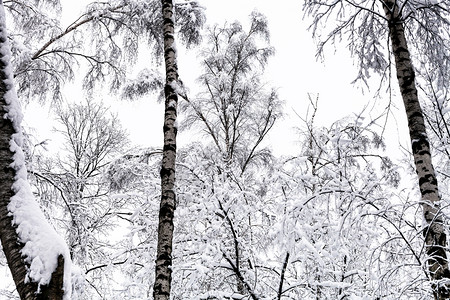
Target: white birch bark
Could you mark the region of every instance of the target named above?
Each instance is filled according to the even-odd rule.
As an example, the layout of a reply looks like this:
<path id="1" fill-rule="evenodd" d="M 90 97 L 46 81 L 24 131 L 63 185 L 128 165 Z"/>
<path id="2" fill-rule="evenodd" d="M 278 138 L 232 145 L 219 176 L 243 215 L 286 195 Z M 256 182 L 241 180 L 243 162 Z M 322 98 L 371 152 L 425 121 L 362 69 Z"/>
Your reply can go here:
<path id="1" fill-rule="evenodd" d="M 161 171 L 161 186 L 162 190 L 159 217 L 155 283 L 154 284 L 153 296 L 155 300 L 170 300 L 172 265 L 172 246 L 174 226 L 173 222 L 175 206 L 175 192 L 174 188 L 175 176 L 176 142 L 177 129 L 176 124 L 178 96 L 175 88 L 178 83 L 178 70 L 176 60 L 176 51 L 174 33 L 174 3 L 170 0 L 162 0 L 165 68 L 166 72 L 165 97 L 165 111 L 163 131 L 164 131 L 164 138 L 163 155 Z"/>
<path id="2" fill-rule="evenodd" d="M 423 232 L 425 238 L 426 250 L 428 257 L 427 261 L 429 274 L 433 282 L 434 293 L 436 299 L 449 299 L 448 284 L 439 281 L 450 279 L 446 250 L 446 235 L 444 225 L 444 218 L 440 206 L 440 198 L 438 188 L 438 184 L 432 161 L 429 142 L 426 131 L 423 113 L 419 102 L 415 79 L 415 73 L 409 51 L 400 10 L 395 0 L 386 0 L 384 7 L 385 14 L 388 21 L 391 44 L 394 57 L 400 91 L 402 96 L 407 117 L 412 149 L 422 200 L 423 213 L 426 224 L 426 226 Z"/>

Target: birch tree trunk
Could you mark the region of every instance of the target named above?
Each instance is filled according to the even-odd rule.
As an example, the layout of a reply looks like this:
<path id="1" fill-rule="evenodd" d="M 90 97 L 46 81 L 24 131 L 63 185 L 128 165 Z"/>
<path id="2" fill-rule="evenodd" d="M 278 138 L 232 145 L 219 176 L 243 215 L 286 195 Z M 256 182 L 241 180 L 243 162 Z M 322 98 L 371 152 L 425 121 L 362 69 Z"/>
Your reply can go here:
<path id="1" fill-rule="evenodd" d="M 434 290 L 435 299 L 449 299 L 448 283 L 439 283 L 443 279 L 449 279 L 450 277 L 446 252 L 446 235 L 444 227 L 444 217 L 440 208 L 440 198 L 438 190 L 438 184 L 431 157 L 430 147 L 426 131 L 423 113 L 419 101 L 415 81 L 415 73 L 406 40 L 403 21 L 401 19 L 401 12 L 395 0 L 385 0 L 383 6 L 388 23 L 392 50 L 395 58 L 397 77 L 408 121 L 409 131 L 416 170 L 418 176 L 419 184 L 422 200 L 423 213 L 426 224 L 426 226 L 423 232 L 425 239 L 425 246 L 428 257 L 427 263 L 430 277 L 433 281 L 432 285 Z"/>
<path id="2" fill-rule="evenodd" d="M 170 0 L 162 0 L 165 68 L 166 70 L 165 99 L 165 111 L 163 131 L 164 133 L 164 140 L 162 164 L 160 175 L 161 175 L 161 199 L 159 215 L 158 236 L 155 283 L 154 284 L 153 296 L 155 300 L 167 300 L 170 298 L 172 265 L 172 245 L 174 226 L 173 222 L 175 207 L 175 193 L 174 189 L 175 175 L 176 143 L 177 126 L 176 125 L 178 96 L 175 88 L 178 83 L 178 70 L 176 60 L 176 51 L 174 33 L 174 3 Z"/>
<path id="3" fill-rule="evenodd" d="M 13 120 L 9 117 L 5 117 L 9 111 L 9 104 L 6 98 L 6 94 L 14 88 L 12 84 L 12 75 L 7 71 L 10 67 L 10 58 L 6 53 L 4 49 L 9 49 L 9 44 L 7 38 L 3 2 L 0 0 L 0 111 L 0 238 L 5 256 L 19 295 L 22 300 L 35 300 L 42 299 L 59 300 L 63 298 L 64 293 L 63 286 L 64 264 L 64 259 L 63 255 L 59 255 L 57 261 L 57 268 L 52 274 L 51 279 L 48 285 L 38 287 L 38 283 L 27 280 L 27 275 L 30 265 L 25 261 L 21 251 L 25 245 L 19 241 L 21 240 L 13 222 L 13 217 L 8 209 L 11 199 L 16 193 L 13 189 L 17 171 L 13 166 L 15 151 L 11 150 L 11 142 L 13 135 L 17 133 L 17 129 L 14 125 Z"/>

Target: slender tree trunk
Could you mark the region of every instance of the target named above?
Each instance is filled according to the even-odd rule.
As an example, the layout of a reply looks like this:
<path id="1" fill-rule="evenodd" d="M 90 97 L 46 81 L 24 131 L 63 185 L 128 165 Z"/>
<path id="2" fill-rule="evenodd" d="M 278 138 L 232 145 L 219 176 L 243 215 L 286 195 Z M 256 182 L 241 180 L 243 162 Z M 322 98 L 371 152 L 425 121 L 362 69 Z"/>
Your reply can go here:
<path id="1" fill-rule="evenodd" d="M 14 160 L 14 156 L 15 152 L 11 151 L 10 145 L 13 135 L 17 133 L 17 129 L 10 117 L 4 117 L 8 112 L 8 108 L 9 104 L 6 99 L 6 93 L 10 92 L 13 88 L 12 81 L 12 75 L 7 71 L 10 67 L 10 58 L 6 53 L 4 49 L 9 49 L 9 44 L 7 38 L 3 2 L 0 0 L 0 108 L 0 238 L 10 271 L 21 299 L 25 300 L 35 300 L 42 299 L 59 300 L 63 298 L 64 293 L 63 286 L 64 264 L 64 259 L 63 255 L 58 256 L 57 269 L 53 272 L 50 283 L 45 286 L 40 286 L 40 293 L 38 294 L 38 284 L 30 281 L 26 282 L 26 276 L 28 272 L 29 265 L 24 260 L 21 253 L 24 244 L 20 242 L 20 238 L 13 222 L 13 218 L 8 208 L 11 198 L 16 195 L 12 188 L 15 180 L 17 170 L 11 166 Z"/>
<path id="2" fill-rule="evenodd" d="M 395 0 L 385 0 L 384 10 L 388 21 L 389 27 L 392 50 L 395 58 L 397 77 L 408 121 L 409 131 L 416 170 L 418 177 L 420 190 L 422 198 L 423 215 L 426 222 L 426 227 L 423 232 L 425 238 L 426 250 L 428 257 L 428 269 L 430 277 L 433 281 L 433 287 L 435 295 L 435 299 L 449 299 L 448 283 L 440 284 L 439 281 L 443 279 L 450 279 L 450 275 L 446 252 L 446 235 L 444 227 L 444 217 L 440 208 L 440 198 L 438 190 L 438 184 L 431 157 L 430 147 L 426 131 L 423 113 L 419 101 L 415 81 L 415 73 L 409 51 L 405 35 L 404 25 L 399 14 L 399 8 Z"/>
<path id="3" fill-rule="evenodd" d="M 176 124 L 178 96 L 175 88 L 178 83 L 178 70 L 176 62 L 176 51 L 174 33 L 174 3 L 170 0 L 162 0 L 163 22 L 164 46 L 164 54 L 166 73 L 165 96 L 165 111 L 163 131 L 164 133 L 164 139 L 163 154 L 161 172 L 161 199 L 159 215 L 157 252 L 156 263 L 156 271 L 153 295 L 155 300 L 166 300 L 170 299 L 172 264 L 172 245 L 174 226 L 173 222 L 176 196 L 174 191 L 175 173 L 176 145 L 176 140 L 177 128 Z"/>

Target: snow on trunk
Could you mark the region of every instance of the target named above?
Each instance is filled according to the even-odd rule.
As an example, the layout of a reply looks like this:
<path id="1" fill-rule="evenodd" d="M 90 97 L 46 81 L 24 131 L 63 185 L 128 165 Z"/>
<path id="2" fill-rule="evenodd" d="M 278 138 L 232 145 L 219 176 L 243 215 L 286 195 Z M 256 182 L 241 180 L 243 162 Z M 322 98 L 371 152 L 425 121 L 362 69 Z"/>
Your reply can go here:
<path id="1" fill-rule="evenodd" d="M 36 299 L 43 296 L 47 299 L 58 299 L 58 297 L 35 295 L 41 292 L 46 295 L 55 294 L 63 295 L 61 289 L 57 291 L 51 286 L 57 286 L 60 279 L 52 277 L 57 269 L 63 276 L 64 299 L 70 299 L 71 289 L 71 262 L 68 248 L 63 240 L 48 223 L 33 195 L 27 179 L 27 171 L 25 165 L 25 157 L 21 148 L 23 137 L 21 131 L 21 122 L 23 117 L 13 83 L 13 75 L 10 63 L 11 59 L 11 53 L 6 31 L 5 14 L 3 4 L 0 0 L 0 109 L 2 114 L 0 138 L 2 178 L 1 188 L 0 233 L 3 249 L 5 253 L 19 293 L 22 298 L 29 297 Z"/>

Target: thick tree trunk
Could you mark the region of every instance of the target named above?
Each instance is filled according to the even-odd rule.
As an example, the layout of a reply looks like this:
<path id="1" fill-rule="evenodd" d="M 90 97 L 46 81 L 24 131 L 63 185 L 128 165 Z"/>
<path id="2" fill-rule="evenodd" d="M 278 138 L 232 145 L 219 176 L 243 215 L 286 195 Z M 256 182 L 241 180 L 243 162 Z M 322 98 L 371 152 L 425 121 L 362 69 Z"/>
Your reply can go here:
<path id="1" fill-rule="evenodd" d="M 10 58 L 5 53 L 4 49 L 9 47 L 7 40 L 6 29 L 3 4 L 0 0 L 0 101 L 0 237 L 2 245 L 12 276 L 21 299 L 32 300 L 42 299 L 59 300 L 63 298 L 64 293 L 63 289 L 64 259 L 63 254 L 58 257 L 58 268 L 53 272 L 50 283 L 46 286 L 40 286 L 39 288 L 37 283 L 26 280 L 29 266 L 25 261 L 22 255 L 21 251 L 24 246 L 20 241 L 20 237 L 16 230 L 11 213 L 8 209 L 8 205 L 15 194 L 13 187 L 17 171 L 12 165 L 15 153 L 11 149 L 11 141 L 17 132 L 12 120 L 4 117 L 8 112 L 8 105 L 5 95 L 13 88 L 11 75 L 7 71 L 10 64 Z M 41 290 L 38 295 L 38 288 Z"/>
<path id="2" fill-rule="evenodd" d="M 438 184 L 431 157 L 430 147 L 426 131 L 423 113 L 419 102 L 415 79 L 415 73 L 409 51 L 405 35 L 404 25 L 399 14 L 399 8 L 395 0 L 385 0 L 384 10 L 388 21 L 390 34 L 391 43 L 396 65 L 397 77 L 407 116 L 409 131 L 416 170 L 418 177 L 420 190 L 422 198 L 423 215 L 427 225 L 423 232 L 425 238 L 426 250 L 428 257 L 428 269 L 430 277 L 433 281 L 433 286 L 436 299 L 449 299 L 448 283 L 441 284 L 438 282 L 444 279 L 448 280 L 450 277 L 446 252 L 446 235 L 444 227 L 444 217 L 440 209 L 440 198 L 438 190 Z"/>
<path id="3" fill-rule="evenodd" d="M 175 175 L 176 143 L 177 126 L 176 125 L 178 96 L 176 89 L 178 82 L 178 71 L 176 61 L 176 51 L 174 33 L 174 6 L 172 0 L 162 0 L 164 44 L 164 53 L 166 73 L 165 98 L 165 113 L 163 130 L 164 134 L 164 138 L 163 155 L 161 173 L 161 185 L 162 191 L 159 215 L 158 238 L 155 280 L 153 294 L 155 300 L 168 300 L 170 297 L 172 265 L 172 245 L 174 226 L 173 222 L 175 207 L 175 193 L 174 189 Z"/>

